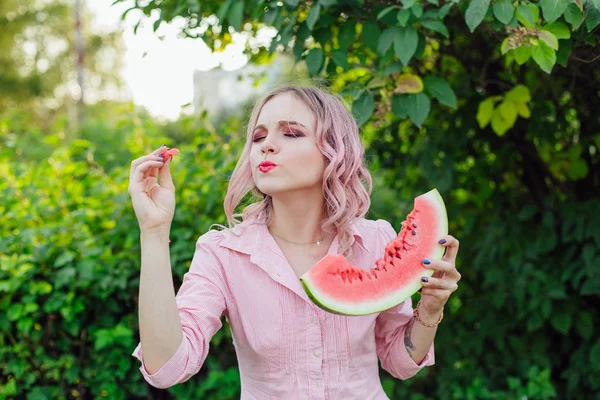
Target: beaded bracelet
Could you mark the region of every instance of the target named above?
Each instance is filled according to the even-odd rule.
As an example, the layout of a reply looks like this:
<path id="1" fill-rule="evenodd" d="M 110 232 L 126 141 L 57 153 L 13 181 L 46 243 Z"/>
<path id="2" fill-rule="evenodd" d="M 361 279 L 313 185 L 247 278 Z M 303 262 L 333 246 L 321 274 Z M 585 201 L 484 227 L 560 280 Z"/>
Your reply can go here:
<path id="1" fill-rule="evenodd" d="M 437 327 L 435 326 L 439 325 L 443 318 L 443 310 L 438 320 L 433 324 L 428 324 L 421 320 L 419 315 L 418 308 L 419 304 L 420 306 L 421 301 L 419 301 L 419 302 L 413 311 L 413 315 L 420 324 L 426 327 L 432 328 L 433 327 Z"/>

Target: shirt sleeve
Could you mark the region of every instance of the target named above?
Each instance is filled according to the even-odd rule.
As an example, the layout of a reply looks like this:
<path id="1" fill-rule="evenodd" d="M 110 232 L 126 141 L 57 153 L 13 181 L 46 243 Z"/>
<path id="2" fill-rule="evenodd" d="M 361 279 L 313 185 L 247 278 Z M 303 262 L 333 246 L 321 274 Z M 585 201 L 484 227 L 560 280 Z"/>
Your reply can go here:
<path id="1" fill-rule="evenodd" d="M 398 305 L 380 313 L 376 320 L 375 328 L 376 350 L 378 356 L 381 361 L 382 368 L 398 379 L 406 380 L 414 376 L 422 369 L 426 366 L 434 365 L 435 361 L 434 356 L 434 348 L 433 341 L 423 360 L 418 364 L 411 358 L 406 349 L 404 343 L 404 336 L 413 316 L 412 300 L 409 297 L 407 300 Z M 379 245 L 382 249 L 392 240 L 397 236 L 396 232 L 390 223 L 384 220 L 377 220 L 380 240 Z"/>
<path id="2" fill-rule="evenodd" d="M 145 380 L 154 387 L 164 389 L 186 381 L 194 375 L 199 372 L 208 354 L 210 340 L 222 326 L 221 318 L 226 311 L 228 302 L 231 298 L 224 277 L 222 265 L 214 251 L 216 247 L 215 238 L 219 234 L 208 232 L 198 239 L 195 252 L 188 272 L 184 274 L 182 284 L 176 296 L 176 301 L 182 328 L 183 338 L 179 347 L 170 359 L 155 373 L 149 374 L 144 363 L 141 342 L 137 346 L 131 355 L 141 361 L 140 370 Z"/>

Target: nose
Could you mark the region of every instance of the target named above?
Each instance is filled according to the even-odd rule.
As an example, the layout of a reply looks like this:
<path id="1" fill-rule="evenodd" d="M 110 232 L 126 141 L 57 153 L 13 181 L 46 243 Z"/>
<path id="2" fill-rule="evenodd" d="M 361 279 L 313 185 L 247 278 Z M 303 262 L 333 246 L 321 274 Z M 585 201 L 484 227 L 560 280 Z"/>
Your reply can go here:
<path id="1" fill-rule="evenodd" d="M 261 145 L 261 154 L 272 153 L 277 153 L 278 151 L 278 146 L 276 142 L 275 134 L 267 134 L 267 136 L 262 140 Z"/>

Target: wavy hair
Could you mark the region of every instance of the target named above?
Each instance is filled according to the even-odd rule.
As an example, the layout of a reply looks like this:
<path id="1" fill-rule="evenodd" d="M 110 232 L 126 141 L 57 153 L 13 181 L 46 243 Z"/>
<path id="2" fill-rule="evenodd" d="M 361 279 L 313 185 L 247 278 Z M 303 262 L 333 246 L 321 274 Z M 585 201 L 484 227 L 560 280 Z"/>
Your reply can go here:
<path id="1" fill-rule="evenodd" d="M 372 191 L 372 178 L 365 164 L 365 150 L 360 138 L 357 123 L 347 108 L 342 97 L 322 88 L 286 83 L 274 87 L 255 102 L 248 122 L 246 143 L 230 179 L 224 202 L 224 209 L 230 228 L 247 226 L 256 223 L 269 225 L 272 217 L 272 197 L 261 192 L 256 186 L 252 177 L 249 155 L 252 143 L 252 133 L 263 106 L 270 100 L 279 94 L 290 93 L 309 107 L 316 117 L 316 138 L 317 146 L 327 160 L 323 178 L 322 192 L 325 200 L 325 218 L 321 223 L 322 231 L 331 234 L 338 232 L 339 253 L 347 257 L 351 256 L 352 233 L 350 227 L 356 220 L 365 216 L 370 206 L 370 195 Z M 235 209 L 249 191 L 257 201 L 245 207 L 243 213 L 234 214 Z"/>

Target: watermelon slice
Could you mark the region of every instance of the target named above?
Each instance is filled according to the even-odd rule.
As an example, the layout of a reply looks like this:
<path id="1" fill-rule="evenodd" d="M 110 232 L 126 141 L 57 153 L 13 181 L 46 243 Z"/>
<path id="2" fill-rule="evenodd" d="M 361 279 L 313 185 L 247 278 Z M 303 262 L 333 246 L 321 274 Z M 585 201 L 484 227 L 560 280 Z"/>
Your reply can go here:
<path id="1" fill-rule="evenodd" d="M 422 259 L 442 259 L 446 248 L 437 242 L 448 233 L 448 220 L 444 202 L 438 190 L 434 189 L 415 198 L 413 209 L 402 224 L 398 236 L 387 244 L 384 254 L 369 271 L 352 265 L 341 255 L 328 255 L 323 258 L 300 278 L 306 292 L 315 304 L 326 310 L 337 314 L 352 315 L 365 315 L 383 311 L 403 302 L 421 288 L 421 276 L 432 276 L 434 271 L 423 266 Z"/>
<path id="2" fill-rule="evenodd" d="M 165 163 L 174 155 L 177 154 L 181 153 L 180 152 L 178 149 L 174 148 L 166 148 L 168 149 L 161 153 L 161 157 L 162 155 Z"/>

